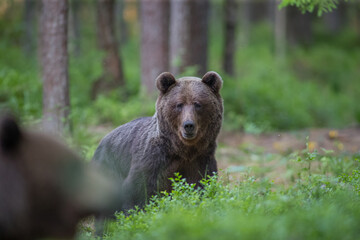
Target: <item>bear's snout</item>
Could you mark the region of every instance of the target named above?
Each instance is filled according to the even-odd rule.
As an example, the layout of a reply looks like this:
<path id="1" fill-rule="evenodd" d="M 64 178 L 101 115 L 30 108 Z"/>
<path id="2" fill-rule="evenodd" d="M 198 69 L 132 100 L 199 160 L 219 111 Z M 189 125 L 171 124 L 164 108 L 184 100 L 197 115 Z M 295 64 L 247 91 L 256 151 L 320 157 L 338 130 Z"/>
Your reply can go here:
<path id="1" fill-rule="evenodd" d="M 185 121 L 183 125 L 184 130 L 185 128 L 186 133 L 192 134 L 193 133 L 195 129 L 195 125 L 193 121 Z"/>
<path id="2" fill-rule="evenodd" d="M 189 120 L 188 120 L 184 122 L 182 128 L 183 126 L 183 130 L 182 135 L 185 139 L 190 140 L 195 138 L 196 136 L 196 125 L 193 121 Z"/>

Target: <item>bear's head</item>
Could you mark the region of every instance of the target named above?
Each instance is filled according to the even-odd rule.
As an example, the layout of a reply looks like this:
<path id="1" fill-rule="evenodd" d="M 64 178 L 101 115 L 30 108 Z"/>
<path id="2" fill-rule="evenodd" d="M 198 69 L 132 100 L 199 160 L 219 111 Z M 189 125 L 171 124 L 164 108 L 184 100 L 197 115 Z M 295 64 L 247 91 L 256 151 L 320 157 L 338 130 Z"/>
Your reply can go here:
<path id="1" fill-rule="evenodd" d="M 212 71 L 205 74 L 202 79 L 195 77 L 184 77 L 176 80 L 174 76 L 170 73 L 166 72 L 159 75 L 156 80 L 156 85 L 160 92 L 156 105 L 156 108 L 160 131 L 170 135 L 175 134 L 182 143 L 189 146 L 197 144 L 201 140 L 215 141 L 221 127 L 223 111 L 223 101 L 220 95 L 220 91 L 223 82 L 220 76 L 215 72 Z"/>
<path id="2" fill-rule="evenodd" d="M 89 165 L 85 164 L 83 160 L 65 146 L 51 137 L 38 133 L 25 130 L 21 128 L 13 117 L 7 115 L 0 118 L 0 235 L 0 239 L 33 239 L 45 237 L 73 237 L 78 221 L 83 217 L 106 210 L 115 195 L 115 190 L 108 180 Z"/>

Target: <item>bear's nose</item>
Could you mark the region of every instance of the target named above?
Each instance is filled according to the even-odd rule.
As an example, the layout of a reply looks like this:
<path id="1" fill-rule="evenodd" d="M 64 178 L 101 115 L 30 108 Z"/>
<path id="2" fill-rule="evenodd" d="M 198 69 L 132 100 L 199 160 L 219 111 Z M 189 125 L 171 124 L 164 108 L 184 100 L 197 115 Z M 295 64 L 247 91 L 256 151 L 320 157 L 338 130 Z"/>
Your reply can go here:
<path id="1" fill-rule="evenodd" d="M 193 121 L 185 121 L 183 125 L 183 127 L 187 133 L 192 133 L 194 131 L 195 127 L 195 125 Z"/>

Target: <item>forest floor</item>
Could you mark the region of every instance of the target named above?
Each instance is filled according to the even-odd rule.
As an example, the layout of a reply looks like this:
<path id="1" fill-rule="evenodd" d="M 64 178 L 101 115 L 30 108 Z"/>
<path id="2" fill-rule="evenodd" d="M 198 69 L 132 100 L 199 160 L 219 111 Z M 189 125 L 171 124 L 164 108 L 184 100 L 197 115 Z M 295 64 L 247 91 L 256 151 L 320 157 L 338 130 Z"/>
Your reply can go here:
<path id="1" fill-rule="evenodd" d="M 350 155 L 360 153 L 360 127 L 354 127 L 343 129 L 311 129 L 288 132 L 276 132 L 260 134 L 249 134 L 241 132 L 221 132 L 218 140 L 219 144 L 217 152 L 218 167 L 221 168 L 220 175 L 226 175 L 230 181 L 239 180 L 243 179 L 250 175 L 254 175 L 261 178 L 266 177 L 274 181 L 274 183 L 287 184 L 294 172 L 289 171 L 289 164 L 292 164 L 289 159 L 296 161 L 296 154 L 301 154 L 302 150 L 306 149 L 310 152 L 316 151 L 320 154 L 324 155 L 328 154 L 335 155 Z M 290 154 L 294 155 L 293 159 Z"/>

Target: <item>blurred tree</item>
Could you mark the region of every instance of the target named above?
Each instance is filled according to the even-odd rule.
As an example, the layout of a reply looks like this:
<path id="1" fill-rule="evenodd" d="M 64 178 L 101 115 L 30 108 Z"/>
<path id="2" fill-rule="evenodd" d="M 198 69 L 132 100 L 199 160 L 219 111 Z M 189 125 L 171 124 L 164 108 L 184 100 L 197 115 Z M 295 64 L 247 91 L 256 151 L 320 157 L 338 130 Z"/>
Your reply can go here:
<path id="1" fill-rule="evenodd" d="M 43 126 L 46 131 L 61 133 L 63 132 L 65 127 L 69 126 L 69 121 L 68 117 L 70 109 L 69 91 L 68 70 L 67 34 L 68 12 L 68 0 L 42 0 L 41 29 L 41 42 L 40 42 L 42 66 L 43 92 Z"/>
<path id="2" fill-rule="evenodd" d="M 274 12 L 275 12 L 274 17 L 275 15 L 274 22 L 274 26 L 275 46 L 275 54 L 278 59 L 282 59 L 285 57 L 286 51 L 286 44 L 287 46 L 286 37 L 286 8 L 279 9 L 278 7 L 275 7 Z"/>
<path id="3" fill-rule="evenodd" d="M 209 0 L 198 0 L 194 1 L 190 0 L 178 0 L 171 2 L 171 11 L 170 20 L 171 24 L 170 31 L 170 50 L 171 72 L 177 75 L 184 71 L 184 67 L 197 66 L 197 75 L 203 75 L 207 70 L 207 52 L 208 38 L 207 34 L 208 30 L 208 22 Z"/>
<path id="4" fill-rule="evenodd" d="M 240 15 L 240 28 L 239 35 L 240 43 L 245 46 L 247 45 L 249 41 L 250 29 L 250 23 L 249 4 L 249 0 L 242 0 L 244 1 L 239 1 Z"/>
<path id="5" fill-rule="evenodd" d="M 70 25 L 69 23 L 70 31 L 70 37 L 73 41 L 73 51 L 75 56 L 77 57 L 79 56 L 81 52 L 80 39 L 80 17 L 79 19 L 80 9 L 81 4 L 80 0 L 70 0 L 71 5 L 70 8 Z"/>
<path id="6" fill-rule="evenodd" d="M 339 3 L 338 8 L 332 11 L 333 12 L 326 13 L 323 15 L 323 19 L 325 23 L 326 28 L 332 33 L 334 34 L 339 32 L 345 26 L 346 18 L 346 12 L 347 6 L 348 4 L 343 3 Z"/>
<path id="7" fill-rule="evenodd" d="M 225 34 L 224 48 L 223 57 L 223 68 L 225 72 L 229 75 L 233 76 L 234 74 L 234 55 L 236 51 L 236 31 L 238 19 L 237 20 L 238 6 L 238 1 L 236 0 L 225 0 L 224 6 Z"/>
<path id="8" fill-rule="evenodd" d="M 247 0 L 249 14 L 248 17 L 250 18 L 250 22 L 252 23 L 256 23 L 262 21 L 267 21 L 272 20 L 273 14 L 273 1 L 271 0 Z"/>
<path id="9" fill-rule="evenodd" d="M 104 71 L 102 76 L 93 83 L 91 95 L 93 99 L 101 92 L 106 92 L 115 88 L 124 87 L 125 83 L 122 64 L 118 51 L 119 51 L 115 32 L 115 21 L 114 14 L 115 0 L 97 0 L 97 36 L 99 47 L 105 52 L 105 56 L 103 60 L 103 69 Z"/>
<path id="10" fill-rule="evenodd" d="M 288 42 L 292 45 L 303 44 L 307 45 L 311 44 L 313 38 L 312 23 L 312 18 L 313 14 L 309 13 L 308 12 L 303 14 L 300 10 L 295 7 L 291 6 L 288 6 L 286 12 L 287 24 L 286 28 Z"/>
<path id="11" fill-rule="evenodd" d="M 24 30 L 23 45 L 24 51 L 28 56 L 33 54 L 34 52 L 36 37 L 36 29 L 35 25 L 36 17 L 36 0 L 25 0 L 23 16 L 23 24 Z"/>
<path id="12" fill-rule="evenodd" d="M 169 70 L 169 40 L 168 42 L 169 35 L 169 0 L 143 0 L 140 7 L 141 9 L 140 15 L 141 21 L 141 79 L 147 95 L 150 96 L 155 93 L 155 78 L 161 73 Z"/>
<path id="13" fill-rule="evenodd" d="M 120 33 L 119 36 L 119 41 L 120 45 L 121 45 L 125 44 L 128 38 L 128 28 L 124 18 L 124 10 L 125 4 L 124 0 L 116 0 L 115 14 L 116 20 L 116 29 L 118 29 L 121 31 L 116 31 Z"/>

